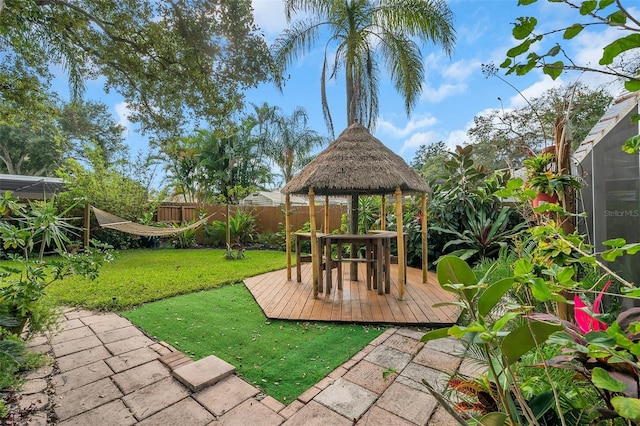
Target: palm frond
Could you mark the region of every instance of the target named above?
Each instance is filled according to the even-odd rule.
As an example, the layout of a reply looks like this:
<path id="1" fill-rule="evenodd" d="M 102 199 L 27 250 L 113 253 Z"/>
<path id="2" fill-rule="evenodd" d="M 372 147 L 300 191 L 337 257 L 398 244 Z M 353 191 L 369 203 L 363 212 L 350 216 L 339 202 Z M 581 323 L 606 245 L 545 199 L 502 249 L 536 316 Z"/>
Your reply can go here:
<path id="1" fill-rule="evenodd" d="M 382 41 L 381 46 L 382 56 L 386 59 L 385 63 L 391 74 L 391 78 L 397 91 L 402 94 L 405 100 L 405 108 L 408 115 L 411 110 L 417 103 L 422 90 L 422 82 L 424 79 L 424 66 L 420 50 L 416 43 L 405 35 L 388 31 L 384 31 L 381 36 Z"/>

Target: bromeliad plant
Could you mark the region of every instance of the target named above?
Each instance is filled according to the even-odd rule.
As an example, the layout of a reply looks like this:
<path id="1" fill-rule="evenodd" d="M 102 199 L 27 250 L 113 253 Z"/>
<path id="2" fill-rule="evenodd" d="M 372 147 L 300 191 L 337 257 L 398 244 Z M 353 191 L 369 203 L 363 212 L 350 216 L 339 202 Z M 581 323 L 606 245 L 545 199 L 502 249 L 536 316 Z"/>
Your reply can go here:
<path id="1" fill-rule="evenodd" d="M 552 171 L 552 167 L 555 163 L 554 155 L 550 153 L 545 153 L 523 160 L 527 179 L 527 187 L 532 189 L 539 193 L 544 193 L 550 195 L 555 195 L 562 197 L 566 187 L 580 189 L 580 183 L 575 177 L 570 174 Z"/>
<path id="2" fill-rule="evenodd" d="M 92 240 L 93 247 L 86 247 L 82 253 L 74 254 L 65 252 L 66 246 L 70 241 L 69 234 L 75 229 L 64 216 L 65 212 L 58 214 L 53 199 L 40 202 L 30 202 L 28 208 L 20 203 L 7 191 L 0 199 L 0 214 L 3 218 L 0 222 L 0 240 L 12 264 L 0 266 L 0 315 L 4 320 L 2 328 L 14 334 L 20 335 L 27 325 L 31 333 L 41 332 L 52 328 L 57 320 L 57 313 L 53 305 L 46 300 L 46 288 L 53 282 L 71 274 L 79 274 L 92 278 L 97 277 L 99 268 L 103 262 L 113 260 L 110 247 Z M 54 249 L 58 256 L 45 257 L 45 251 Z"/>

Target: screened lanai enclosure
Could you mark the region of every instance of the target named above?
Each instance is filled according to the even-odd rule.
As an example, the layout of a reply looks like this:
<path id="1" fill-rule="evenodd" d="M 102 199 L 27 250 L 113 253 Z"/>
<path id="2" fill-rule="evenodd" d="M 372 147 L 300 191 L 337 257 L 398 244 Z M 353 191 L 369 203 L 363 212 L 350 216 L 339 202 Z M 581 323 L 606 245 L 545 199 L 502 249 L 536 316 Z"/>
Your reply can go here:
<path id="1" fill-rule="evenodd" d="M 578 209 L 588 215 L 579 221 L 579 232 L 588 235 L 589 241 L 597 251 L 605 250 L 604 241 L 615 238 L 623 238 L 628 242 L 640 242 L 640 157 L 639 153 L 629 154 L 622 151 L 622 146 L 627 139 L 640 134 L 639 123 L 633 122 L 633 118 L 639 111 L 640 93 L 623 93 L 613 104 L 587 136 L 575 153 L 576 174 L 583 178 L 581 197 L 578 201 Z M 621 256 L 609 266 L 624 278 L 636 284 L 640 284 L 640 254 Z"/>

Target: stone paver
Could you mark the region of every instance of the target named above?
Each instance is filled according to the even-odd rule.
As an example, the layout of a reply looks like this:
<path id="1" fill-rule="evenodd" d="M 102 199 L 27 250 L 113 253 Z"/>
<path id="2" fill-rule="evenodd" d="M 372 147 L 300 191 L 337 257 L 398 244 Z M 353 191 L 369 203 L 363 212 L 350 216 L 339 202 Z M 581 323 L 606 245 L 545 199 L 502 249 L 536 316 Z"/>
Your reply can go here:
<path id="1" fill-rule="evenodd" d="M 191 398 L 186 398 L 170 406 L 146 419 L 138 423 L 141 426 L 160 426 L 173 425 L 196 426 L 203 426 L 208 424 L 214 420 L 214 416 Z"/>
<path id="2" fill-rule="evenodd" d="M 79 339 L 85 337 L 93 336 L 94 334 L 92 330 L 86 326 L 66 330 L 54 336 L 51 340 L 51 344 L 55 345 L 61 343 L 67 342 L 73 340 Z"/>
<path id="3" fill-rule="evenodd" d="M 426 393 L 396 382 L 392 384 L 376 403 L 378 407 L 397 415 L 415 424 L 426 424 L 437 405 L 437 402 L 434 397 Z"/>
<path id="4" fill-rule="evenodd" d="M 40 378 L 38 379 L 34 379 L 29 381 L 22 387 L 21 392 L 22 394 L 27 395 L 39 393 L 44 391 L 47 387 L 47 380 Z"/>
<path id="5" fill-rule="evenodd" d="M 396 373 L 390 373 L 385 376 L 385 368 L 367 361 L 363 360 L 345 374 L 344 379 L 359 385 L 379 395 L 381 395 L 394 380 L 399 375 Z"/>
<path id="6" fill-rule="evenodd" d="M 53 408 L 57 417 L 52 421 L 62 426 L 80 425 L 103 426 L 134 425 L 225 425 L 252 426 L 302 425 L 306 426 L 389 425 L 406 426 L 419 425 L 447 426 L 456 424 L 455 419 L 441 407 L 422 383 L 423 379 L 440 391 L 444 390 L 452 372 L 474 375 L 479 373 L 477 365 L 467 359 L 460 364 L 465 346 L 455 339 L 446 338 L 424 343 L 419 342 L 425 331 L 407 328 L 390 328 L 350 359 L 332 371 L 287 406 L 270 396 L 265 395 L 236 375 L 234 366 L 212 356 L 195 362 L 166 343 L 152 340 L 123 317 L 116 314 L 98 314 L 88 311 L 66 309 L 59 334 L 36 337 L 28 343 L 32 349 L 42 352 L 52 352 L 56 358 L 56 367 L 45 367 L 26 375 L 20 405 L 38 410 L 30 416 L 30 425 L 45 425 L 50 423 L 45 410 Z M 49 394 L 49 384 L 55 393 Z"/>
<path id="7" fill-rule="evenodd" d="M 55 387 L 57 392 L 65 393 L 74 389 L 107 377 L 113 375 L 113 372 L 103 360 L 101 360 L 94 363 L 56 375 L 51 378 L 51 382 Z"/>
<path id="8" fill-rule="evenodd" d="M 396 333 L 396 334 L 415 339 L 415 340 L 420 341 L 422 337 L 426 334 L 426 331 L 422 331 L 414 329 L 406 328 L 400 328 Z"/>
<path id="9" fill-rule="evenodd" d="M 430 348 L 446 353 L 458 356 L 462 356 L 466 353 L 466 348 L 463 342 L 454 338 L 448 337 L 444 338 L 432 340 L 426 343 L 424 347 Z"/>
<path id="10" fill-rule="evenodd" d="M 73 309 L 73 310 L 66 312 L 65 312 L 64 316 L 69 320 L 77 319 L 82 318 L 94 316 L 96 315 L 94 312 L 86 310 L 79 310 Z"/>
<path id="11" fill-rule="evenodd" d="M 274 398 L 270 396 L 265 396 L 264 398 L 260 399 L 260 402 L 276 413 L 280 413 L 286 406 L 282 403 Z"/>
<path id="12" fill-rule="evenodd" d="M 189 396 L 190 395 L 187 389 L 176 381 L 169 377 L 159 382 L 154 383 L 133 393 L 127 395 L 122 398 L 123 402 L 127 405 L 137 419 L 141 420 L 150 416 Z"/>
<path id="13" fill-rule="evenodd" d="M 429 347 L 425 347 L 414 357 L 413 362 L 429 367 L 436 368 L 444 372 L 452 374 L 460 367 L 461 359 L 457 356 L 453 355 L 436 350 Z"/>
<path id="14" fill-rule="evenodd" d="M 398 372 L 405 368 L 412 359 L 411 355 L 383 345 L 376 348 L 367 355 L 364 359 L 368 361 L 386 368 L 394 370 Z"/>
<path id="15" fill-rule="evenodd" d="M 249 399 L 218 418 L 218 424 L 226 426 L 278 426 L 284 422 L 284 418 L 272 411 L 255 399 Z"/>
<path id="16" fill-rule="evenodd" d="M 102 343 L 96 336 L 92 334 L 92 335 L 85 337 L 52 345 L 52 349 L 56 357 L 60 357 L 102 345 Z"/>
<path id="17" fill-rule="evenodd" d="M 320 393 L 314 400 L 324 405 L 349 419 L 357 420 L 362 416 L 377 399 L 378 395 L 362 387 L 344 379 L 338 379 L 335 383 Z"/>
<path id="18" fill-rule="evenodd" d="M 111 357 L 111 354 L 102 345 L 97 347 L 82 351 L 69 355 L 60 358 L 56 358 L 56 362 L 59 370 L 62 372 L 68 371 L 97 361 Z"/>
<path id="19" fill-rule="evenodd" d="M 55 412 L 59 420 L 65 420 L 71 417 L 97 407 L 118 398 L 123 395 L 112 382 L 109 378 L 105 378 L 65 393 L 57 394 L 55 399 L 57 404 L 55 408 Z"/>
<path id="20" fill-rule="evenodd" d="M 115 426 L 113 425 L 126 426 L 136 424 L 136 420 L 133 415 L 120 399 L 113 401 L 90 410 L 59 423 L 58 426 Z"/>
<path id="21" fill-rule="evenodd" d="M 124 394 L 128 394 L 149 385 L 166 378 L 170 376 L 169 370 L 162 364 L 158 361 L 154 360 L 133 368 L 124 371 L 113 376 L 113 380 Z"/>
<path id="22" fill-rule="evenodd" d="M 115 373 L 118 373 L 143 364 L 158 358 L 158 354 L 154 351 L 146 347 L 138 349 L 107 359 L 107 363 Z"/>
<path id="23" fill-rule="evenodd" d="M 129 327 L 120 328 L 103 332 L 96 334 L 101 341 L 106 344 L 115 342 L 121 340 L 127 339 L 132 337 L 145 336 L 139 329 L 134 326 L 127 326 Z"/>
<path id="24" fill-rule="evenodd" d="M 43 410 L 49 403 L 49 398 L 47 394 L 43 393 L 36 393 L 28 395 L 24 394 L 20 395 L 19 405 L 21 409 L 26 410 Z"/>
<path id="25" fill-rule="evenodd" d="M 239 405 L 246 400 L 255 396 L 260 392 L 257 389 L 236 376 L 231 376 L 195 394 L 194 397 L 197 401 L 217 416 L 219 416 Z"/>
<path id="26" fill-rule="evenodd" d="M 193 391 L 196 392 L 221 380 L 229 376 L 235 372 L 234 366 L 214 356 L 208 356 L 198 361 L 179 367 L 173 371 L 174 376 Z"/>
<path id="27" fill-rule="evenodd" d="M 442 407 L 438 407 L 432 416 L 429 420 L 428 425 L 431 426 L 458 426 L 460 423 L 450 414 Z"/>
<path id="28" fill-rule="evenodd" d="M 397 334 L 394 334 L 384 341 L 384 346 L 390 347 L 409 354 L 414 356 L 425 344 L 416 340 L 415 339 Z"/>
<path id="29" fill-rule="evenodd" d="M 348 419 L 334 411 L 314 401 L 312 401 L 301 408 L 283 424 L 283 426 L 353 426 L 353 421 Z"/>
<path id="30" fill-rule="evenodd" d="M 46 378 L 52 374 L 53 370 L 53 366 L 47 365 L 32 371 L 23 376 L 25 380 L 42 379 Z"/>
<path id="31" fill-rule="evenodd" d="M 80 319 L 76 318 L 75 319 L 71 319 L 63 321 L 59 324 L 59 325 L 61 329 L 66 331 L 81 327 L 84 327 L 85 325 Z"/>
<path id="32" fill-rule="evenodd" d="M 89 325 L 94 332 L 98 334 L 113 330 L 127 327 L 132 324 L 126 319 L 117 315 L 113 314 L 107 315 L 101 315 L 95 322 L 91 322 L 87 323 L 87 318 L 82 321 Z"/>
<path id="33" fill-rule="evenodd" d="M 387 426 L 391 425 L 396 426 L 413 426 L 413 423 L 406 420 L 377 406 L 374 406 L 355 424 L 359 426 Z"/>
<path id="34" fill-rule="evenodd" d="M 487 367 L 479 364 L 476 360 L 468 359 L 463 359 L 460 365 L 459 372 L 461 374 L 470 377 L 477 377 L 481 374 L 486 373 Z"/>
<path id="35" fill-rule="evenodd" d="M 115 342 L 105 344 L 105 347 L 114 355 L 118 355 L 138 349 L 142 348 L 146 348 L 153 344 L 153 341 L 145 336 L 141 335 L 139 336 L 131 337 L 127 339 L 115 341 Z"/>
<path id="36" fill-rule="evenodd" d="M 441 371 L 418 364 L 412 362 L 403 370 L 397 380 L 399 382 L 421 391 L 427 391 L 426 387 L 423 385 L 422 380 L 427 381 L 434 389 L 442 391 L 447 387 L 447 383 L 450 375 Z"/>

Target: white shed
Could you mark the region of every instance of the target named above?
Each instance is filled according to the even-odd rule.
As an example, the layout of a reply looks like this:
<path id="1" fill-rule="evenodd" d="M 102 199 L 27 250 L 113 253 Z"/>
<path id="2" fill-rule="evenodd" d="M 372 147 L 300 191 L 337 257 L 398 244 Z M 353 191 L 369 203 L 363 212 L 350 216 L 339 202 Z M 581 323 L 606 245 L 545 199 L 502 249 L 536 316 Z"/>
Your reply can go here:
<path id="1" fill-rule="evenodd" d="M 240 205 L 245 206 L 284 206 L 285 202 L 285 195 L 278 191 L 259 191 L 251 194 L 241 200 Z M 292 195 L 290 199 L 292 206 L 307 206 L 308 203 L 306 199 L 298 196 Z"/>

